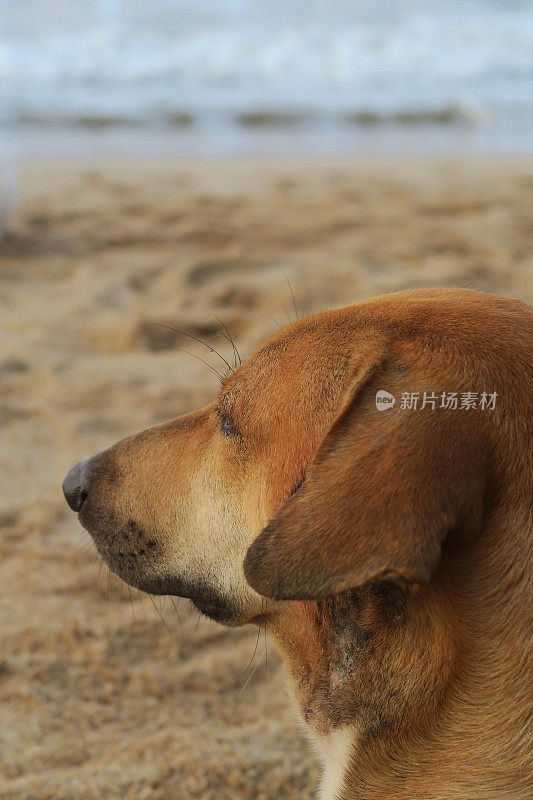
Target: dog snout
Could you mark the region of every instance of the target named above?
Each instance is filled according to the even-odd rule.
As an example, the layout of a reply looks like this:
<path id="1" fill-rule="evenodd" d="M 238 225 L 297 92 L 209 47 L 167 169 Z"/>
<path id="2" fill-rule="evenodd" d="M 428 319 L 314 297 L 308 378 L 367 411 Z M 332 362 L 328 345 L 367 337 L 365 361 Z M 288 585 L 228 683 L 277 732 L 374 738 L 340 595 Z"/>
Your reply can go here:
<path id="1" fill-rule="evenodd" d="M 72 467 L 63 481 L 62 488 L 65 498 L 70 508 L 75 512 L 79 512 L 87 498 L 89 493 L 90 459 L 85 459 Z"/>

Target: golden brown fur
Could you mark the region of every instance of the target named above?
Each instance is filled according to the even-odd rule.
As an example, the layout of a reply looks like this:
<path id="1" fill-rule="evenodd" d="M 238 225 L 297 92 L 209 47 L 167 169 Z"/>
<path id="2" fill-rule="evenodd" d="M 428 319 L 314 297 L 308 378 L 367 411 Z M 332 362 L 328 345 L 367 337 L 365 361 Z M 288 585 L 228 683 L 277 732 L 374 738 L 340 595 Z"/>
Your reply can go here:
<path id="1" fill-rule="evenodd" d="M 533 313 L 520 302 L 468 290 L 422 290 L 389 295 L 301 320 L 271 337 L 225 381 L 215 404 L 129 438 L 83 464 L 85 498 L 79 515 L 110 567 L 132 585 L 149 591 L 190 597 L 202 612 L 230 626 L 266 619 L 283 655 L 301 717 L 320 742 L 341 730 L 349 744 L 340 783 L 323 797 L 379 799 L 509 798 L 519 800 L 531 797 L 532 732 L 528 725 L 531 668 L 532 394 Z M 495 410 L 401 409 L 399 400 L 403 392 L 497 392 Z M 398 398 L 393 409 L 377 411 L 374 396 L 382 388 Z"/>

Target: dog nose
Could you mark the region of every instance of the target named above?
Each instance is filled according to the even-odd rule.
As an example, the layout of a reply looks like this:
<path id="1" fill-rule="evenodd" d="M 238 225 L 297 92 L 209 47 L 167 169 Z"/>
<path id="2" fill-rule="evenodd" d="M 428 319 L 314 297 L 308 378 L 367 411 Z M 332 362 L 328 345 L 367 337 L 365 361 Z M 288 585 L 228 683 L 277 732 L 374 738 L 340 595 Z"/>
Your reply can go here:
<path id="1" fill-rule="evenodd" d="M 75 512 L 79 512 L 88 495 L 88 478 L 87 459 L 78 463 L 70 469 L 62 484 L 62 489 L 66 500 L 70 508 Z"/>

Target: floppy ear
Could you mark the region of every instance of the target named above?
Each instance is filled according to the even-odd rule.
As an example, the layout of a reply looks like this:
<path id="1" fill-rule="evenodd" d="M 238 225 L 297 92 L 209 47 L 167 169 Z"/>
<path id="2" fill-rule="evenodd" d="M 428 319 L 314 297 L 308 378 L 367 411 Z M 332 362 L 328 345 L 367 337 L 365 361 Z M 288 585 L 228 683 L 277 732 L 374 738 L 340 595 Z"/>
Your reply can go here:
<path id="1" fill-rule="evenodd" d="M 413 386 L 408 373 L 397 379 L 403 370 L 385 369 L 373 363 L 357 381 L 320 446 L 301 487 L 285 501 L 278 512 L 249 548 L 244 564 L 246 579 L 258 593 L 276 599 L 317 599 L 368 583 L 389 579 L 401 583 L 427 583 L 440 558 L 441 544 L 448 533 L 473 520 L 481 509 L 484 478 L 484 454 L 474 415 L 481 412 L 432 408 L 408 410 L 401 407 L 401 394 L 428 388 Z M 376 408 L 376 390 L 387 389 L 397 398 L 394 407 L 381 411 Z"/>

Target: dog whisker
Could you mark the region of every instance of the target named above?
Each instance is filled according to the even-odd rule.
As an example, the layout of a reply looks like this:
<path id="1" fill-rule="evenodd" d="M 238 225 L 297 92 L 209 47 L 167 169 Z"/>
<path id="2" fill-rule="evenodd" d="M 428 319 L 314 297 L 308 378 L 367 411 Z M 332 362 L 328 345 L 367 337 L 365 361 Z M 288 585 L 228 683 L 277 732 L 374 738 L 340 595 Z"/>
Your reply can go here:
<path id="1" fill-rule="evenodd" d="M 181 631 L 183 634 L 183 626 L 178 608 L 175 602 L 174 603 L 174 598 L 170 595 L 168 595 L 173 608 L 176 613 Z M 156 577 L 157 577 L 157 572 L 154 566 L 149 558 L 147 553 L 144 553 L 144 557 L 148 562 L 148 564 Z"/>
<path id="2" fill-rule="evenodd" d="M 178 620 L 180 628 L 183 633 L 183 627 L 179 612 L 173 598 L 169 594 L 168 596 L 170 599 Z M 158 575 L 151 561 L 146 553 L 144 553 L 143 556 L 147 561 L 155 576 L 157 577 Z"/>
<path id="3" fill-rule="evenodd" d="M 164 626 L 171 637 L 174 641 L 178 641 L 177 640 L 173 633 L 167 624 L 162 614 L 153 598 L 151 594 L 147 594 L 154 608 L 161 620 Z"/>
<path id="4" fill-rule="evenodd" d="M 132 596 L 131 591 L 129 584 L 127 584 L 129 599 L 132 611 L 133 621 L 135 621 L 135 614 Z"/>
<path id="5" fill-rule="evenodd" d="M 300 320 L 294 294 L 291 284 L 285 271 L 279 263 L 275 263 L 282 273 L 288 285 L 291 294 L 295 315 L 296 321 Z M 289 318 L 290 321 L 290 315 Z"/>
<path id="6" fill-rule="evenodd" d="M 108 568 L 107 582 L 106 601 L 106 616 L 108 611 L 109 601 L 110 582 L 111 578 L 111 572 Z"/>
<path id="7" fill-rule="evenodd" d="M 282 304 L 282 305 L 285 312 L 288 318 L 289 322 L 289 324 L 292 324 L 293 321 L 286 305 L 283 301 Z"/>
<path id="8" fill-rule="evenodd" d="M 229 330 L 224 323 L 217 315 L 213 314 L 214 317 L 219 323 L 223 328 L 225 333 L 225 338 L 229 341 L 233 348 L 234 354 L 234 367 L 237 367 L 237 358 L 239 362 L 239 366 L 243 363 L 239 352 L 236 346 Z M 221 334 L 224 335 L 224 333 Z"/>
<path id="9" fill-rule="evenodd" d="M 151 323 L 153 324 L 170 330 L 185 336 L 205 346 L 213 353 L 221 359 L 229 370 L 233 371 L 231 366 L 225 357 L 221 354 L 206 341 L 187 332 L 161 323 Z"/>
<path id="10" fill-rule="evenodd" d="M 175 604 L 173 597 L 169 596 L 172 605 L 175 611 L 177 617 L 181 632 L 183 633 L 183 626 L 181 618 L 179 611 L 179 599 L 178 599 Z"/>
<path id="11" fill-rule="evenodd" d="M 195 627 L 193 633 L 194 636 L 197 632 L 201 616 L 201 614 L 198 610 L 197 615 L 197 617 Z"/>
<path id="12" fill-rule="evenodd" d="M 248 684 L 253 676 L 257 670 L 259 666 L 257 663 L 248 676 L 239 693 L 240 694 L 242 694 L 245 690 Z"/>
<path id="13" fill-rule="evenodd" d="M 253 661 L 256 654 L 260 637 L 261 629 L 261 622 L 263 610 L 263 604 L 264 600 L 262 599 L 260 619 L 258 626 L 257 636 L 254 649 L 251 658 L 244 671 L 245 673 L 249 669 Z"/>
<path id="14" fill-rule="evenodd" d="M 268 640 L 267 633 L 266 610 L 266 605 L 268 601 L 265 598 L 265 608 L 264 631 L 265 655 L 265 685 L 267 684 L 268 670 Z"/>
<path id="15" fill-rule="evenodd" d="M 177 352 L 182 352 L 192 356 L 196 358 L 200 361 L 210 369 L 218 376 L 219 380 L 223 383 L 226 377 L 223 375 L 211 365 L 206 361 L 196 354 L 186 350 L 182 348 L 176 348 Z"/>
<path id="16" fill-rule="evenodd" d="M 268 311 L 264 311 L 264 312 L 269 318 L 273 320 L 273 321 L 274 322 L 280 331 L 282 327 L 283 327 L 281 323 L 269 312 Z"/>

